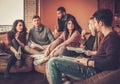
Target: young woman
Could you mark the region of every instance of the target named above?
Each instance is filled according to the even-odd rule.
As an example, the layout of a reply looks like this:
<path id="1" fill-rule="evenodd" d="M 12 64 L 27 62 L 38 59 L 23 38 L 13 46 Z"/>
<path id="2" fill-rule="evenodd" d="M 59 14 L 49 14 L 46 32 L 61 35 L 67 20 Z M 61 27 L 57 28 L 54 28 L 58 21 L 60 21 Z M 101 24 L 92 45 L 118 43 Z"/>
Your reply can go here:
<path id="1" fill-rule="evenodd" d="M 85 47 L 84 46 L 85 50 L 88 50 L 84 53 L 88 56 L 92 56 L 96 55 L 100 42 L 103 37 L 103 34 L 99 31 L 97 31 L 96 27 L 95 29 L 95 24 L 94 19 L 92 16 L 89 21 L 89 26 L 88 24 L 89 28 L 89 29 L 91 33 L 91 34 L 88 39 L 85 43 L 84 45 Z"/>
<path id="2" fill-rule="evenodd" d="M 23 20 L 17 20 L 13 23 L 13 27 L 11 31 L 9 32 L 8 33 L 9 45 L 8 50 L 5 51 L 11 55 L 8 61 L 8 64 L 4 74 L 4 78 L 9 78 L 10 77 L 9 72 L 13 64 L 18 60 L 21 61 L 19 63 L 19 67 L 22 67 L 24 63 L 24 58 L 25 60 L 23 53 L 23 49 L 26 43 L 26 28 L 25 24 Z"/>
<path id="3" fill-rule="evenodd" d="M 81 28 L 78 24 L 75 18 L 69 18 L 65 25 L 65 29 L 64 32 L 59 36 L 61 37 L 59 37 L 53 42 L 49 45 L 45 53 L 45 57 L 42 59 L 41 59 L 34 61 L 35 66 L 36 65 L 47 61 L 52 57 L 55 57 L 59 55 L 61 49 L 67 46 L 74 47 L 79 47 L 80 43 L 79 44 L 79 40 L 81 37 L 80 32 L 81 34 Z"/>
<path id="4" fill-rule="evenodd" d="M 91 18 L 90 17 L 88 25 L 90 32 L 90 34 L 87 40 L 85 38 L 85 41 L 82 48 L 84 48 L 85 52 L 86 53 L 81 53 L 80 51 L 76 52 L 77 51 L 72 50 L 73 48 L 71 47 L 64 48 L 61 52 L 61 55 L 66 56 L 70 56 L 74 57 L 72 56 L 77 57 L 78 56 L 89 57 L 89 55 L 92 56 L 90 55 L 95 55 L 96 53 L 100 42 L 103 37 L 103 34 L 101 32 L 97 32 L 96 28 L 95 27 L 94 20 L 95 19 Z M 82 35 L 83 38 L 85 35 L 80 34 Z M 75 47 L 74 50 L 75 49 L 76 49 Z M 82 32 L 83 34 L 83 31 Z"/>

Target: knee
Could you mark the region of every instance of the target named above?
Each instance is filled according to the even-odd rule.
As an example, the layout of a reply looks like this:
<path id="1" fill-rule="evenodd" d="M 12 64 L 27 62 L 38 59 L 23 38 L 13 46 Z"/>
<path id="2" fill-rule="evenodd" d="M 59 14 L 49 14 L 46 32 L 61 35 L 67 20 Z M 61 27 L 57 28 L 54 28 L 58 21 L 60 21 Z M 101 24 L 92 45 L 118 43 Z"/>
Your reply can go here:
<path id="1" fill-rule="evenodd" d="M 59 60 L 58 61 L 58 57 L 55 57 L 51 58 L 48 62 L 48 67 L 55 67 L 57 64 Z"/>

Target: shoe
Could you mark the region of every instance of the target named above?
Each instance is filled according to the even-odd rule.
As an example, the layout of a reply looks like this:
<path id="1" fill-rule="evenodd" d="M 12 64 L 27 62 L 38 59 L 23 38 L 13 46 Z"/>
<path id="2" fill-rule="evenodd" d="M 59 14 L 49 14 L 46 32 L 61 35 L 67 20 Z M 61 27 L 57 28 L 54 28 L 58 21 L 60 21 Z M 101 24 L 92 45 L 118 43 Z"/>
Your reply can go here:
<path id="1" fill-rule="evenodd" d="M 42 59 L 34 60 L 33 64 L 36 65 L 45 63 L 47 60 L 46 61 L 43 57 Z"/>

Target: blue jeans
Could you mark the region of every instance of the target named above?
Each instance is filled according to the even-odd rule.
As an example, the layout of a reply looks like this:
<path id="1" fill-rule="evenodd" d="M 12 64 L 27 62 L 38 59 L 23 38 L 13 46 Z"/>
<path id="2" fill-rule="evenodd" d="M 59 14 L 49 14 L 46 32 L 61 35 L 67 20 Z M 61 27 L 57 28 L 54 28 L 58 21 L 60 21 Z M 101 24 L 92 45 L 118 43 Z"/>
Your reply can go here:
<path id="1" fill-rule="evenodd" d="M 96 74 L 96 71 L 91 67 L 87 67 L 82 65 L 78 63 L 73 61 L 74 60 L 64 58 L 56 57 L 52 58 L 51 58 L 48 63 L 48 72 L 50 76 L 50 81 L 51 79 L 52 84 L 62 84 L 61 77 L 62 77 L 62 73 L 63 73 L 70 76 L 74 77 L 81 80 L 86 79 Z"/>

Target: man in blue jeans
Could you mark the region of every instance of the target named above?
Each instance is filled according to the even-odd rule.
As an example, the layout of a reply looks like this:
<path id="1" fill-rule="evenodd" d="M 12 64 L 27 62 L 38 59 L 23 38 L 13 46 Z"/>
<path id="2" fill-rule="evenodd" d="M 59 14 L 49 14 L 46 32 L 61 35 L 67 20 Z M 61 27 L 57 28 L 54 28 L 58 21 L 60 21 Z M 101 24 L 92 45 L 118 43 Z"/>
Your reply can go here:
<path id="1" fill-rule="evenodd" d="M 112 30 L 113 15 L 111 11 L 112 10 L 106 9 L 102 9 L 97 11 L 93 14 L 95 25 L 95 26 L 97 29 L 97 31 L 101 31 L 103 33 L 104 37 L 101 42 L 96 55 L 90 58 L 74 58 L 74 60 L 67 59 L 63 58 L 58 58 L 56 57 L 49 60 L 48 65 L 47 74 L 48 80 L 50 84 L 62 84 L 61 78 L 62 76 L 61 74 L 63 73 L 82 80 L 86 79 L 94 75 L 103 71 L 110 70 L 114 70 L 119 68 L 119 56 L 120 56 L 118 52 L 119 52 L 120 48 L 120 38 L 117 33 Z M 88 56 L 90 52 L 88 51 L 86 53 Z"/>

